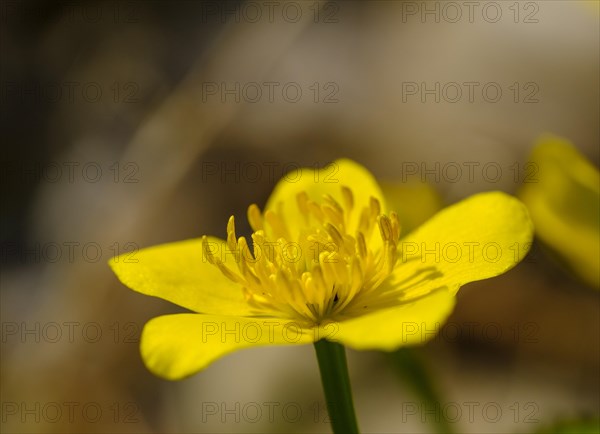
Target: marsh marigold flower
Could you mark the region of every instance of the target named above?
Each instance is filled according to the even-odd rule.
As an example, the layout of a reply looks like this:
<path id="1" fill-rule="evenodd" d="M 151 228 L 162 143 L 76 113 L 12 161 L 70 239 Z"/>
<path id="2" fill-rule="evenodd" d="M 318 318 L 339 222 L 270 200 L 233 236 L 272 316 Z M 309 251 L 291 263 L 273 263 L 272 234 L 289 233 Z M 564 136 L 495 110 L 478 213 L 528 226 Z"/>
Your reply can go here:
<path id="1" fill-rule="evenodd" d="M 517 199 L 500 192 L 478 194 L 443 210 L 404 238 L 396 211 L 388 209 L 378 183 L 365 168 L 350 160 L 338 160 L 323 170 L 297 169 L 280 180 L 263 210 L 254 204 L 248 208 L 247 217 L 253 232 L 249 238 L 237 235 L 233 216 L 227 224 L 226 240 L 210 236 L 143 249 L 136 254 L 136 264 L 114 257 L 109 264 L 123 283 L 136 291 L 165 299 L 195 312 L 156 317 L 147 323 L 141 337 L 141 353 L 148 368 L 157 375 L 170 379 L 179 379 L 197 372 L 219 357 L 242 348 L 265 345 L 299 345 L 326 339 L 359 350 L 393 350 L 401 346 L 421 344 L 433 337 L 453 308 L 456 292 L 466 283 L 496 276 L 510 269 L 521 260 L 532 237 L 532 225 L 525 208 Z"/>

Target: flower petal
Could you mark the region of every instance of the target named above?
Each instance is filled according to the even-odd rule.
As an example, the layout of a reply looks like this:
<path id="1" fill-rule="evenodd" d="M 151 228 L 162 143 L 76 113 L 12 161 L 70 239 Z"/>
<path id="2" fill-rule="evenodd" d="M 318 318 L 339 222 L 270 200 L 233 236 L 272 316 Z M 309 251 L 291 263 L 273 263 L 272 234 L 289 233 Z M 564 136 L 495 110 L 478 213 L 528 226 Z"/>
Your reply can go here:
<path id="1" fill-rule="evenodd" d="M 388 209 L 396 212 L 398 216 L 403 236 L 416 228 L 422 224 L 443 208 L 443 202 L 438 192 L 433 185 L 426 182 L 413 181 L 403 182 L 398 180 L 379 182 L 387 203 Z"/>
<path id="2" fill-rule="evenodd" d="M 351 216 L 349 227 L 353 228 L 357 227 L 362 208 L 369 206 L 371 196 L 378 199 L 383 213 L 386 209 L 385 200 L 380 188 L 372 174 L 365 168 L 359 164 L 349 159 L 338 159 L 321 169 L 301 168 L 293 170 L 284 176 L 275 187 L 265 207 L 265 211 L 270 210 L 281 213 L 291 233 L 292 239 L 296 238 L 301 229 L 306 226 L 305 218 L 299 211 L 296 198 L 299 193 L 306 192 L 310 199 L 318 203 L 323 203 L 323 195 L 330 195 L 343 207 L 345 202 L 341 187 L 345 186 L 351 188 L 354 196 L 354 211 Z"/>
<path id="3" fill-rule="evenodd" d="M 401 255 L 391 277 L 385 284 L 400 294 L 400 300 L 408 300 L 414 297 L 420 297 L 436 289 L 446 288 L 454 295 L 463 284 L 497 276 L 509 270 L 522 260 L 530 248 L 533 234 L 533 226 L 526 208 L 518 199 L 501 192 L 489 192 L 474 195 L 458 203 L 444 209 L 400 242 Z"/>
<path id="4" fill-rule="evenodd" d="M 217 359 L 231 352 L 248 347 L 271 345 L 299 345 L 313 342 L 311 331 L 301 328 L 298 324 L 288 320 L 272 318 L 249 318 L 229 316 L 193 314 L 174 314 L 154 318 L 145 325 L 141 337 L 141 355 L 149 370 L 158 376 L 171 380 L 181 379 L 198 372 Z"/>
<path id="5" fill-rule="evenodd" d="M 196 312 L 236 315 L 249 315 L 255 312 L 245 300 L 241 286 L 226 278 L 216 266 L 210 264 L 203 253 L 201 238 L 160 245 L 140 250 L 132 254 L 127 254 L 112 258 L 109 264 L 122 283 L 134 290 L 147 295 L 159 297 Z M 209 237 L 208 240 L 216 255 L 224 255 L 226 243 L 218 238 Z"/>
<path id="6" fill-rule="evenodd" d="M 337 323 L 330 324 L 329 334 L 324 336 L 329 340 L 340 342 L 349 347 L 358 350 L 368 350 L 373 349 L 391 351 L 403 346 L 423 344 L 435 336 L 443 323 L 452 311 L 455 303 L 455 297 L 449 292 L 445 290 L 438 290 L 421 299 L 410 303 L 376 311 L 372 313 Z"/>

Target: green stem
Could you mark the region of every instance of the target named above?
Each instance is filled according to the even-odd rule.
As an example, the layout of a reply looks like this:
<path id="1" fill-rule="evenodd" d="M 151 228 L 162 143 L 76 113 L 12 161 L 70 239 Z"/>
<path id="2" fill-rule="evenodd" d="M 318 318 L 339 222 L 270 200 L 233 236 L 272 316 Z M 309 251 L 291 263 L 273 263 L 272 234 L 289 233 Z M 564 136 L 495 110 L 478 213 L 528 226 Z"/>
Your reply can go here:
<path id="1" fill-rule="evenodd" d="M 350 382 L 347 367 L 345 348 L 340 344 L 328 341 L 324 339 L 314 343 L 319 366 L 329 414 L 334 434 L 348 434 L 359 433 L 358 427 L 354 410 Z"/>

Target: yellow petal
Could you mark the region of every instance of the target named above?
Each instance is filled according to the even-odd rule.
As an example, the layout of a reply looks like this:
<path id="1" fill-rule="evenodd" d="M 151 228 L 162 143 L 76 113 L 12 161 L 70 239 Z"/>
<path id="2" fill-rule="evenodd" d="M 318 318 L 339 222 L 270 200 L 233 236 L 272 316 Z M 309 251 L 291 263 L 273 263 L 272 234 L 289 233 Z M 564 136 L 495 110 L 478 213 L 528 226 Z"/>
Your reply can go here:
<path id="1" fill-rule="evenodd" d="M 343 207 L 345 202 L 341 186 L 349 187 L 352 191 L 354 196 L 354 211 L 351 216 L 349 227 L 356 229 L 362 207 L 368 207 L 371 197 L 378 199 L 384 213 L 386 209 L 385 201 L 381 190 L 372 174 L 364 167 L 349 159 L 339 159 L 321 169 L 301 168 L 293 170 L 284 176 L 276 185 L 265 207 L 265 211 L 270 210 L 282 213 L 284 220 L 288 227 L 292 239 L 296 239 L 301 229 L 306 226 L 305 218 L 299 211 L 296 198 L 299 193 L 306 192 L 310 199 L 318 203 L 323 203 L 323 195 L 330 195 Z"/>
<path id="2" fill-rule="evenodd" d="M 526 179 L 518 195 L 528 207 L 535 225 L 537 237 L 548 246 L 578 275 L 589 284 L 597 288 L 600 288 L 600 175 L 597 169 L 580 154 L 572 144 L 565 140 L 554 137 L 542 138 L 530 157 L 533 179 Z"/>
<path id="3" fill-rule="evenodd" d="M 403 346 L 423 344 L 435 336 L 452 311 L 455 301 L 455 297 L 447 291 L 441 290 L 432 293 L 428 296 L 411 303 L 377 311 L 369 314 L 338 323 L 333 323 L 322 333 L 330 340 L 340 342 L 349 347 L 358 350 L 368 350 L 373 349 L 391 351 Z"/>
<path id="4" fill-rule="evenodd" d="M 525 206 L 516 198 L 500 192 L 489 192 L 474 195 L 439 212 L 435 216 L 402 240 L 400 244 L 402 251 L 392 277 L 386 284 L 401 289 L 404 300 L 423 295 L 438 288 L 445 288 L 454 294 L 463 284 L 496 276 L 507 271 L 521 261 L 530 248 L 533 232 L 533 226 Z"/>
<path id="5" fill-rule="evenodd" d="M 387 203 L 388 209 L 396 212 L 400 222 L 403 236 L 416 228 L 430 218 L 443 207 L 443 202 L 438 192 L 431 184 L 424 182 L 410 182 L 389 181 L 385 182 L 380 182 L 381 187 Z"/>
<path id="6" fill-rule="evenodd" d="M 434 336 L 454 307 L 454 296 L 459 287 L 469 282 L 496 276 L 510 269 L 522 259 L 529 248 L 532 237 L 533 229 L 525 206 L 515 198 L 500 192 L 490 192 L 475 195 L 443 210 L 400 242 L 403 251 L 392 276 L 377 289 L 379 296 L 364 298 L 353 310 L 354 318 L 328 325 L 329 331 L 320 331 L 327 339 L 341 342 L 355 349 L 380 349 L 390 351 L 402 346 L 421 344 Z M 364 315 L 360 315 L 360 310 L 364 310 Z"/>
<path id="7" fill-rule="evenodd" d="M 203 253 L 201 238 L 184 241 L 160 245 L 141 250 L 132 255 L 123 255 L 110 259 L 109 264 L 122 283 L 134 290 L 147 295 L 159 297 L 196 312 L 236 315 L 248 315 L 254 313 L 244 298 L 241 286 L 226 278 L 216 266 L 210 264 Z M 224 256 L 226 251 L 225 242 L 217 238 L 209 237 L 208 240 L 216 256 L 234 265 L 230 255 Z"/>
<path id="8" fill-rule="evenodd" d="M 145 325 L 141 337 L 141 352 L 144 362 L 150 371 L 158 376 L 171 380 L 178 380 L 198 372 L 217 359 L 234 351 L 250 347 L 272 345 L 299 345 L 313 342 L 313 334 L 310 330 L 302 329 L 298 324 L 288 320 L 272 318 L 250 318 L 214 315 L 190 314 L 176 314 L 154 318 Z"/>

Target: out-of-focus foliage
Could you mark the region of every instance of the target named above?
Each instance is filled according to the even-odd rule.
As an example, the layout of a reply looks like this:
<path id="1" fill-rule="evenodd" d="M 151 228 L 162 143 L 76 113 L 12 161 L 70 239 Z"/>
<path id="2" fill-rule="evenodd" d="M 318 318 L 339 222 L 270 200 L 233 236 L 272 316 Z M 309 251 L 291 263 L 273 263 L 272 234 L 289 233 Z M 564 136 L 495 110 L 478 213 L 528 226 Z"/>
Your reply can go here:
<path id="1" fill-rule="evenodd" d="M 544 427 L 536 433 L 543 434 L 549 433 L 560 434 L 596 434 L 600 432 L 600 420 L 575 420 L 571 421 L 561 421 L 550 427 Z"/>
<path id="2" fill-rule="evenodd" d="M 578 276 L 590 285 L 600 288 L 600 176 L 598 171 L 569 141 L 553 136 L 542 137 L 531 154 L 530 160 L 534 171 L 530 180 L 524 184 L 519 194 L 524 203 L 528 206 L 538 238 L 546 245 Z"/>

